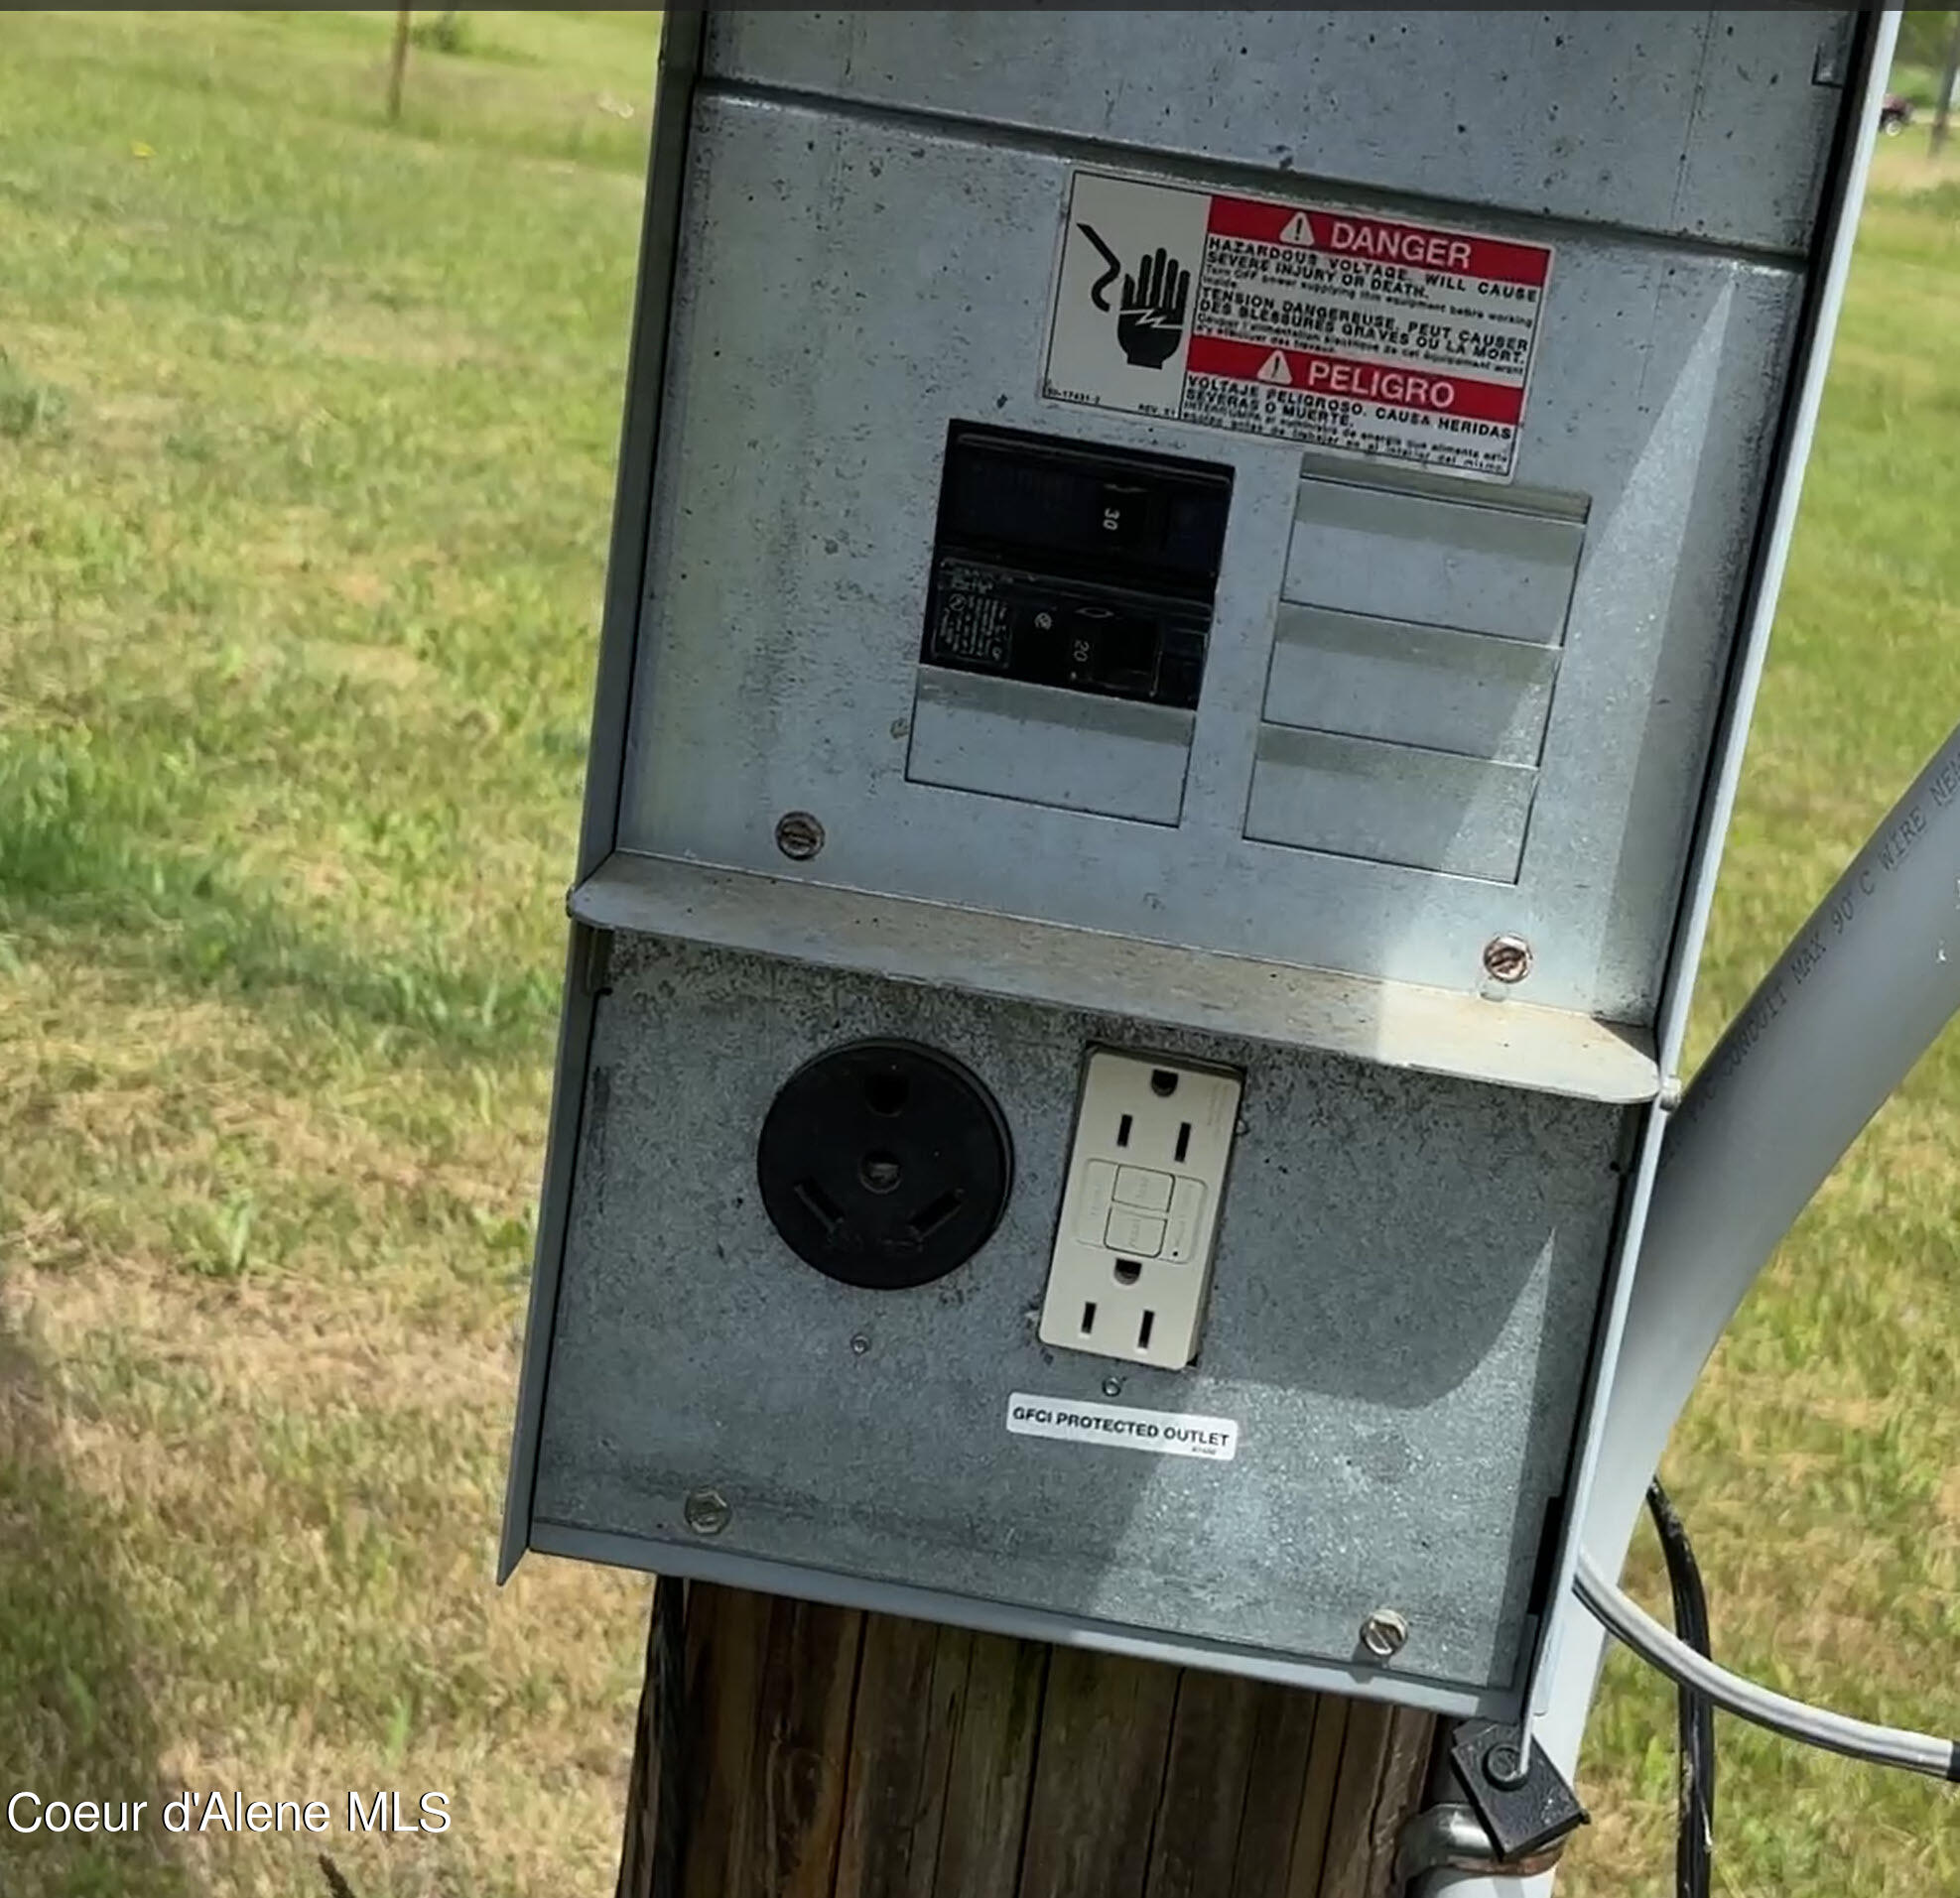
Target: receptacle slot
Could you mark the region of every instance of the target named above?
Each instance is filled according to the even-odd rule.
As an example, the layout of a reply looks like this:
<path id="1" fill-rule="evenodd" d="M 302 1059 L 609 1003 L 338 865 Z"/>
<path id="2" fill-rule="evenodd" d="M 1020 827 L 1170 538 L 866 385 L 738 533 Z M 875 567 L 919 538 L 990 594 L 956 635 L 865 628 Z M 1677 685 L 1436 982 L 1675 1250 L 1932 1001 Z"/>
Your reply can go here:
<path id="1" fill-rule="evenodd" d="M 902 1113 L 910 1097 L 910 1085 L 902 1074 L 878 1071 L 865 1078 L 863 1089 L 866 1104 L 872 1112 L 883 1117 L 894 1117 Z"/>
<path id="2" fill-rule="evenodd" d="M 1096 1302 L 1086 1302 L 1083 1308 L 1080 1329 L 1084 1336 L 1091 1335 L 1094 1330 L 1097 1309 Z"/>
<path id="3" fill-rule="evenodd" d="M 834 1232 L 843 1221 L 843 1212 L 836 1202 L 815 1180 L 807 1178 L 796 1182 L 792 1190 L 796 1198 L 820 1223 L 827 1232 Z"/>
<path id="4" fill-rule="evenodd" d="M 954 1217 L 964 1202 L 965 1195 L 956 1188 L 939 1196 L 917 1212 L 909 1223 L 909 1230 L 914 1237 L 922 1242 Z"/>
<path id="5" fill-rule="evenodd" d="M 1155 1324 L 1156 1315 L 1154 1311 L 1147 1309 L 1143 1313 L 1138 1327 L 1137 1346 L 1140 1351 L 1148 1351 Z"/>

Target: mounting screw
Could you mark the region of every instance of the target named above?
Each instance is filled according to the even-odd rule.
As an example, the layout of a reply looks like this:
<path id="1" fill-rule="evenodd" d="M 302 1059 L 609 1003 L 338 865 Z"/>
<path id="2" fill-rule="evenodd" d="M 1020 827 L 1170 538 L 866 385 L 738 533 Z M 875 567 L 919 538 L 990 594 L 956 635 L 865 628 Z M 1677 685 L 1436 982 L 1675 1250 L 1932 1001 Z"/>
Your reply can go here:
<path id="1" fill-rule="evenodd" d="M 1368 1615 L 1361 1627 L 1361 1642 L 1370 1654 L 1380 1660 L 1389 1659 L 1402 1648 L 1408 1637 L 1408 1626 L 1404 1616 L 1391 1608 L 1380 1608 Z"/>
<path id="2" fill-rule="evenodd" d="M 720 1533 L 726 1527 L 731 1515 L 730 1506 L 722 1495 L 714 1488 L 705 1487 L 689 1491 L 684 1503 L 684 1519 L 689 1529 L 700 1535 L 711 1536 Z"/>
<path id="3" fill-rule="evenodd" d="M 1484 1774 L 1493 1784 L 1503 1788 L 1514 1788 L 1524 1783 L 1528 1775 L 1518 1746 L 1508 1741 L 1501 1741 L 1491 1746 L 1485 1753 L 1482 1762 Z"/>
<path id="4" fill-rule="evenodd" d="M 803 861 L 814 857 L 825 845 L 825 831 L 817 818 L 808 812 L 792 811 L 780 817 L 775 828 L 775 840 L 782 853 L 793 860 Z"/>
<path id="5" fill-rule="evenodd" d="M 1114 1375 L 1105 1376 L 1102 1381 L 1101 1388 L 1105 1396 L 1112 1398 L 1119 1396 L 1123 1388 L 1122 1380 Z"/>
<path id="6" fill-rule="evenodd" d="M 867 1334 L 861 1331 L 853 1334 L 849 1340 L 849 1347 L 852 1353 L 859 1356 L 865 1355 L 869 1351 L 871 1340 Z"/>
<path id="7" fill-rule="evenodd" d="M 1529 974 L 1533 961 L 1533 952 L 1528 941 L 1513 935 L 1501 935 L 1489 941 L 1483 951 L 1483 964 L 1492 978 L 1504 983 L 1516 983 Z"/>

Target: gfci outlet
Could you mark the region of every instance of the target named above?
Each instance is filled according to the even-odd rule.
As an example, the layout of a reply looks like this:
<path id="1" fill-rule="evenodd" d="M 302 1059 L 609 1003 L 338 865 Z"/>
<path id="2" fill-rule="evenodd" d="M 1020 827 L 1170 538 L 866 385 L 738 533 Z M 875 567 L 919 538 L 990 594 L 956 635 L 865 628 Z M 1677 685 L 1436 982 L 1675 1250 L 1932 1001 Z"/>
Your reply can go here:
<path id="1" fill-rule="evenodd" d="M 1234 1073 L 1098 1049 L 1088 1060 L 1039 1335 L 1044 1344 L 1168 1368 L 1183 1368 L 1195 1357 L 1242 1082 Z"/>

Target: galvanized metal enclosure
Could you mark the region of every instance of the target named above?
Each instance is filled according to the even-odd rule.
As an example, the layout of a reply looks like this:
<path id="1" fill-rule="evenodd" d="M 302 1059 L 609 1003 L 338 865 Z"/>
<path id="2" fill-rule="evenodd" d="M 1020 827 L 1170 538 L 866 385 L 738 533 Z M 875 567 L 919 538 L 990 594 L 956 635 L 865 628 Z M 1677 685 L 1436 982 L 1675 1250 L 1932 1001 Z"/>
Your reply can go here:
<path id="1" fill-rule="evenodd" d="M 1520 1710 L 1569 1563 L 1568 1537 L 1687 989 L 1680 923 L 1720 844 L 1707 802 L 1735 756 L 1732 682 L 1767 626 L 1764 546 L 1793 494 L 1784 421 L 1820 361 L 1809 319 L 1835 246 L 1861 34 L 1849 13 L 1650 14 L 725 14 L 669 21 L 548 1179 L 506 1525 L 505 1570 L 532 1547 L 1499 1716 Z M 932 1281 L 884 1291 L 807 1264 L 758 1191 L 759 1132 L 786 1080 L 824 1053 L 863 1041 L 934 1051 L 980 1083 L 1011 1138 L 1013 1185 L 980 1250 Z M 1196 1356 L 1181 1370 L 1045 1346 L 1038 1333 L 1088 1051 L 1100 1047 L 1231 1071 L 1244 1085 Z M 1008 1428 L 1031 1405 L 1231 1425 L 1229 1459 Z M 1387 1653 L 1361 1631 L 1383 1608 L 1407 1626 Z"/>

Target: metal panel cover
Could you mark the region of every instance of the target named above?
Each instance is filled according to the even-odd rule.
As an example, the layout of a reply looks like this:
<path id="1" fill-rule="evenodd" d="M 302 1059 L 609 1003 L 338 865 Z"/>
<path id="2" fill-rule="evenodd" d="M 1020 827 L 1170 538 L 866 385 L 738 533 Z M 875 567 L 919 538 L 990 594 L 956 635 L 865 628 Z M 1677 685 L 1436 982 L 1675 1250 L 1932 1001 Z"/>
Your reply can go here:
<path id="1" fill-rule="evenodd" d="M 1832 10 L 1552 12 L 1492 10 L 1460 15 L 1433 12 L 1065 10 L 1011 14 L 731 12 L 716 16 L 710 63 L 730 79 L 1353 184 L 1382 192 L 1437 193 L 1536 213 L 1770 249 L 1801 248 L 1816 216 L 1839 91 L 1813 82 L 1821 60 L 1841 56 L 1845 16 Z"/>
<path id="2" fill-rule="evenodd" d="M 1481 987 L 1483 945 L 1507 932 L 1532 940 L 1531 999 L 1618 1022 L 1649 1019 L 1752 532 L 1801 275 L 1787 264 L 1589 230 L 1561 240 L 1519 458 L 1519 482 L 1589 508 L 1531 822 L 1513 886 L 1303 851 L 1282 859 L 1242 834 L 1259 719 L 1301 488 L 1299 455 L 1265 443 L 1044 404 L 1036 390 L 1056 229 L 1071 162 L 1039 141 L 947 123 L 915 124 L 738 88 L 710 92 L 697 104 L 684 265 L 674 308 L 675 381 L 650 517 L 649 576 L 619 839 L 627 849 L 780 872 L 773 825 L 785 810 L 815 812 L 829 836 L 824 854 L 791 875 L 1461 992 Z M 1215 460 L 1234 469 L 1233 509 L 1183 794 L 1174 826 L 908 780 L 918 638 L 948 425 L 980 417 L 1010 427 Z M 1503 626 L 1475 628 L 1555 638 L 1576 523 L 1526 520 L 1537 535 Z M 1402 617 L 1393 552 L 1371 554 L 1333 606 Z M 1413 534 L 1474 511 L 1377 486 L 1378 518 L 1406 514 Z M 962 36 L 987 18 L 1016 70 L 1035 15 L 932 16 Z M 1049 733 L 1035 725 L 993 765 L 1000 778 L 1040 768 Z M 750 15 L 728 30 L 750 46 L 804 32 L 787 16 Z"/>
<path id="3" fill-rule="evenodd" d="M 680 1512 L 688 1489 L 715 1486 L 733 1511 L 716 1549 L 1350 1663 L 1364 1615 L 1385 1602 L 1401 1607 L 1413 1630 L 1397 1669 L 1501 1700 L 1523 1664 L 1527 1594 L 1547 1499 L 1562 1479 L 1614 1212 L 1620 1111 L 1169 1030 L 1147 1037 L 1124 1022 L 622 938 L 599 1013 L 540 1453 L 536 1515 L 557 1526 L 691 1541 Z M 996 1237 L 953 1277 L 911 1294 L 853 1292 L 790 1255 L 760 1212 L 754 1182 L 754 1133 L 777 1086 L 809 1054 L 867 1033 L 909 1035 L 966 1061 L 997 1094 L 1014 1135 L 1017 1184 Z M 1102 1039 L 1227 1064 L 1248 1077 L 1200 1361 L 1185 1373 L 1122 1367 L 1041 1347 L 1034 1335 L 1083 1047 Z M 1096 1400 L 1116 1371 L 1124 1404 L 1235 1419 L 1241 1439 L 1231 1465 L 1010 1437 L 1004 1426 L 1011 1391 Z"/>
<path id="4" fill-rule="evenodd" d="M 881 1581 L 1132 1639 L 1161 1635 L 1355 1670 L 1361 1616 L 1387 1604 L 1412 1624 L 1391 1680 L 1440 1704 L 1512 1711 L 1536 1642 L 1529 1595 L 1553 1496 L 1568 1479 L 1633 1130 L 1658 1079 L 1642 1024 L 1654 1010 L 1779 421 L 1838 94 L 1809 80 L 1834 15 L 717 15 L 685 165 L 668 137 L 657 184 L 681 196 L 673 302 L 640 329 L 666 370 L 638 629 L 607 633 L 607 692 L 633 667 L 625 764 L 592 804 L 620 853 L 586 849 L 576 916 L 703 944 L 619 936 L 608 983 L 577 936 L 572 996 L 506 1544 L 698 1552 L 680 1514 L 687 1489 L 713 1483 L 733 1507 L 716 1555 L 864 1600 Z M 1037 373 L 1061 206 L 1086 164 L 1197 187 L 1311 195 L 1559 245 L 1513 488 L 1469 499 L 1445 477 L 1330 467 L 1267 443 L 1044 404 Z M 1200 701 L 1172 733 L 1096 708 L 1058 745 L 1053 721 L 921 689 L 918 649 L 942 444 L 960 420 L 1227 464 L 1234 496 Z M 1033 1337 L 1082 1050 L 1095 1039 L 1242 1068 L 1248 1087 L 1203 1352 L 1191 1372 L 1123 1371 L 1120 1402 L 1232 1420 L 1231 1465 L 1006 1436 L 1008 1392 L 1101 1399 L 1107 1369 Z M 808 1053 L 869 1033 L 910 1034 L 961 1057 L 998 1092 L 1021 1162 L 1006 1221 L 968 1267 L 915 1295 L 852 1294 L 796 1263 L 756 1207 L 753 1135 L 779 1082 Z M 1317 767 L 1387 753 L 1375 806 L 1314 806 Z M 1510 931 L 1531 936 L 1535 970 L 1516 1002 L 1496 1001 L 1479 950 Z M 816 811 L 829 840 L 810 864 L 783 858 L 773 828 L 786 809 Z M 1462 640 L 1530 656 L 1466 689 Z M 1428 673 L 1429 702 L 1402 715 L 1393 681 Z"/>

